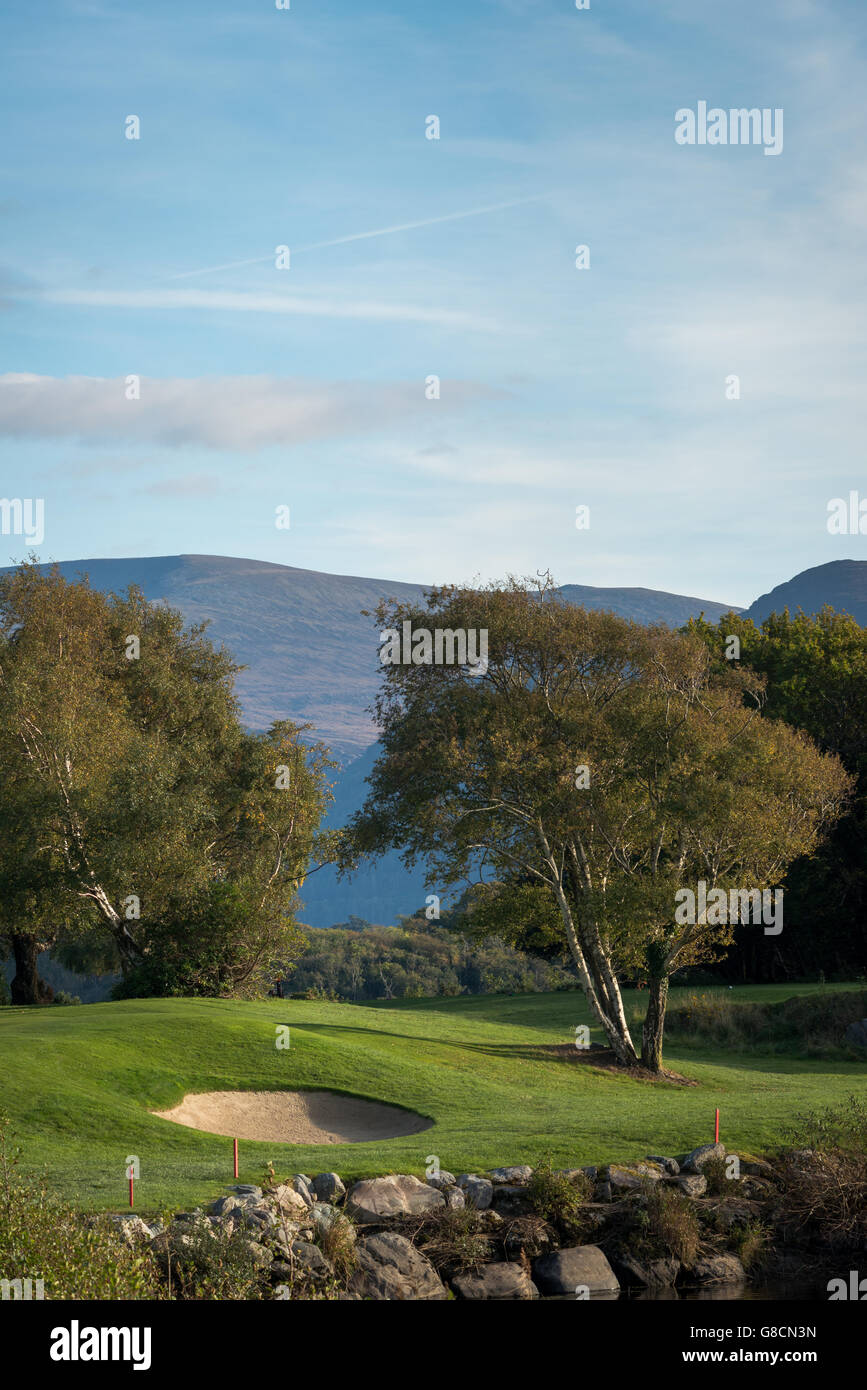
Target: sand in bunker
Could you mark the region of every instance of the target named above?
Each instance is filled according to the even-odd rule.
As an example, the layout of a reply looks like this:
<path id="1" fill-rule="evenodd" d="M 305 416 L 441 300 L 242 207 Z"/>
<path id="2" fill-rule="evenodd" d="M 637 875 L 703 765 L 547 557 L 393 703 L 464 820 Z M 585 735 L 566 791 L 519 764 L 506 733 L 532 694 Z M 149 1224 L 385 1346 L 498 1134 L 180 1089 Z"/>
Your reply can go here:
<path id="1" fill-rule="evenodd" d="M 160 1117 L 188 1127 L 216 1134 L 245 1139 L 309 1145 L 361 1142 L 410 1135 L 431 1127 L 432 1121 L 418 1114 L 385 1104 L 323 1091 L 286 1092 L 282 1091 L 217 1091 L 188 1095 L 170 1110 L 151 1112 Z"/>

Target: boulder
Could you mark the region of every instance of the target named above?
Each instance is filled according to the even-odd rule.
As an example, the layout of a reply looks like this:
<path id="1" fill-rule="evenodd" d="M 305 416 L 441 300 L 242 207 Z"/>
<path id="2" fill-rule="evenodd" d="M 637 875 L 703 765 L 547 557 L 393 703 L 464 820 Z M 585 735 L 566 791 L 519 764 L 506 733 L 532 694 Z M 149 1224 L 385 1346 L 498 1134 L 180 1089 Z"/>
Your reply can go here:
<path id="1" fill-rule="evenodd" d="M 261 1199 L 263 1195 L 262 1188 L 258 1186 L 250 1184 L 236 1184 L 230 1190 L 240 1197 L 254 1197 L 257 1201 Z"/>
<path id="2" fill-rule="evenodd" d="M 335 1171 L 317 1174 L 313 1179 L 311 1186 L 316 1198 L 321 1202 L 335 1204 L 345 1195 L 346 1189 L 339 1175 Z"/>
<path id="3" fill-rule="evenodd" d="M 311 1181 L 309 1181 L 302 1175 L 295 1175 L 292 1179 L 289 1185 L 302 1199 L 307 1207 L 311 1207 L 316 1199 L 311 1186 Z"/>
<path id="4" fill-rule="evenodd" d="M 712 1283 L 743 1282 L 747 1276 L 739 1259 L 731 1254 L 717 1254 L 699 1258 L 688 1269 L 690 1281 L 703 1284 Z"/>
<path id="5" fill-rule="evenodd" d="M 257 1266 L 264 1268 L 271 1265 L 272 1256 L 269 1250 L 260 1243 L 254 1240 L 249 1240 L 244 1243 L 252 1256 Z"/>
<path id="6" fill-rule="evenodd" d="M 686 1196 L 696 1198 L 703 1196 L 707 1189 L 707 1180 L 701 1173 L 689 1173 L 681 1174 L 677 1177 L 665 1180 L 667 1185 L 677 1188 Z"/>
<path id="7" fill-rule="evenodd" d="M 360 1224 L 377 1223 L 392 1217 L 415 1214 L 445 1206 L 442 1194 L 413 1176 L 405 1175 L 396 1175 L 360 1181 L 353 1186 L 346 1199 L 346 1209 Z"/>
<path id="8" fill-rule="evenodd" d="M 502 1167 L 489 1170 L 487 1176 L 495 1183 L 513 1184 L 526 1183 L 532 1177 L 533 1169 L 526 1165 L 519 1165 L 508 1167 Z"/>
<path id="9" fill-rule="evenodd" d="M 676 1176 L 680 1173 L 680 1166 L 675 1158 L 664 1156 L 657 1156 L 647 1156 L 647 1161 L 661 1166 L 663 1170 L 667 1175 Z"/>
<path id="10" fill-rule="evenodd" d="M 446 1189 L 443 1194 L 445 1199 L 446 1206 L 451 1209 L 463 1209 L 466 1204 L 465 1194 L 458 1186 L 453 1186 Z"/>
<path id="11" fill-rule="evenodd" d="M 619 1292 L 620 1284 L 606 1256 L 597 1245 L 585 1245 L 566 1248 L 559 1251 L 540 1256 L 533 1264 L 533 1280 L 543 1293 L 559 1295 L 575 1295 L 577 1289 L 586 1287 L 590 1292 Z"/>
<path id="12" fill-rule="evenodd" d="M 127 1244 L 134 1247 L 141 1240 L 151 1240 L 156 1233 L 138 1216 L 133 1213 L 122 1212 L 118 1215 L 108 1217 L 111 1223 L 123 1238 Z"/>
<path id="13" fill-rule="evenodd" d="M 441 1170 L 439 1173 L 426 1179 L 428 1184 L 439 1190 L 444 1191 L 455 1184 L 456 1180 L 454 1175 L 445 1170 Z"/>
<path id="14" fill-rule="evenodd" d="M 496 1262 L 482 1266 L 479 1270 L 458 1275 L 451 1280 L 452 1288 L 460 1298 L 470 1300 L 533 1300 L 539 1298 L 539 1292 L 526 1270 L 519 1264 L 507 1262 Z"/>
<path id="15" fill-rule="evenodd" d="M 333 1268 L 330 1262 L 319 1248 L 314 1244 L 301 1240 L 296 1240 L 291 1243 L 290 1253 L 301 1273 L 317 1282 L 322 1282 L 333 1274 Z"/>
<path id="16" fill-rule="evenodd" d="M 682 1170 L 691 1173 L 701 1173 L 706 1163 L 714 1158 L 725 1159 L 726 1155 L 726 1150 L 724 1145 L 720 1143 L 701 1145 L 686 1155 L 680 1165 Z"/>
<path id="17" fill-rule="evenodd" d="M 368 1236 L 358 1243 L 358 1266 L 350 1280 L 349 1291 L 371 1300 L 442 1301 L 449 1297 L 446 1289 L 430 1262 L 405 1238 L 395 1233 L 387 1232 Z"/>
<path id="18" fill-rule="evenodd" d="M 629 1254 L 613 1259 L 613 1266 L 622 1286 L 633 1288 L 664 1288 L 674 1286 L 681 1266 L 679 1260 L 671 1257 L 647 1261 L 641 1261 Z"/>
<path id="19" fill-rule="evenodd" d="M 242 1203 L 236 1195 L 228 1195 L 217 1199 L 211 1206 L 209 1210 L 212 1215 L 220 1219 L 226 1218 L 230 1212 L 242 1209 Z"/>
<path id="20" fill-rule="evenodd" d="M 642 1190 L 648 1182 L 655 1183 L 663 1177 L 660 1169 L 652 1167 L 645 1163 L 641 1163 L 633 1166 L 609 1165 L 607 1180 L 614 1193 L 630 1190 Z"/>
<path id="21" fill-rule="evenodd" d="M 467 1205 L 481 1211 L 487 1209 L 491 1205 L 493 1190 L 493 1183 L 488 1179 L 472 1174 L 465 1174 L 458 1175 L 457 1185 L 464 1193 Z"/>
<path id="22" fill-rule="evenodd" d="M 273 1189 L 266 1200 L 284 1214 L 299 1219 L 307 1216 L 308 1210 L 308 1204 L 301 1195 L 290 1184 L 281 1184 Z"/>

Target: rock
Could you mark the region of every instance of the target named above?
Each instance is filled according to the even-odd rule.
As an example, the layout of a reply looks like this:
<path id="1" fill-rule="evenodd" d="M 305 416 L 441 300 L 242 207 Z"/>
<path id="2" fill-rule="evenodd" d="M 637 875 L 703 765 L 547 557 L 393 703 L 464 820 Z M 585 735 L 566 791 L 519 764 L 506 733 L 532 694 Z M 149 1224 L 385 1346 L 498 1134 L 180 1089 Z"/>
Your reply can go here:
<path id="1" fill-rule="evenodd" d="M 441 1170 L 438 1174 L 427 1178 L 428 1184 L 439 1190 L 444 1191 L 449 1187 L 454 1185 L 456 1181 L 455 1176 L 445 1170 Z"/>
<path id="2" fill-rule="evenodd" d="M 257 1265 L 262 1268 L 270 1266 L 272 1259 L 271 1253 L 261 1244 L 253 1240 L 247 1240 L 245 1244 Z"/>
<path id="3" fill-rule="evenodd" d="M 608 1181 L 612 1190 L 616 1192 L 628 1190 L 642 1190 L 648 1182 L 658 1182 L 662 1176 L 661 1170 L 642 1163 L 631 1167 L 627 1167 L 616 1165 L 610 1165 L 608 1171 Z"/>
<path id="4" fill-rule="evenodd" d="M 278 1219 L 274 1212 L 265 1206 L 253 1208 L 241 1209 L 239 1223 L 242 1228 L 265 1233 L 277 1224 Z"/>
<path id="5" fill-rule="evenodd" d="M 682 1174 L 675 1178 L 665 1179 L 666 1185 L 677 1188 L 686 1196 L 696 1198 L 703 1196 L 707 1189 L 707 1180 L 701 1173 Z"/>
<path id="6" fill-rule="evenodd" d="M 675 1158 L 663 1156 L 647 1156 L 647 1161 L 660 1165 L 666 1174 L 672 1176 L 677 1176 L 680 1172 L 680 1166 Z"/>
<path id="7" fill-rule="evenodd" d="M 322 1282 L 333 1274 L 333 1266 L 320 1249 L 314 1244 L 301 1240 L 295 1240 L 290 1248 L 291 1255 L 302 1273 L 317 1282 Z"/>
<path id="8" fill-rule="evenodd" d="M 726 1155 L 725 1146 L 720 1143 L 701 1145 L 685 1156 L 680 1168 L 689 1173 L 701 1173 L 705 1164 L 712 1159 L 718 1158 L 725 1159 Z"/>
<path id="9" fill-rule="evenodd" d="M 319 1201 L 326 1203 L 335 1204 L 345 1195 L 346 1189 L 339 1175 L 333 1171 L 315 1175 L 311 1185 L 313 1191 Z"/>
<path id="10" fill-rule="evenodd" d="M 627 1254 L 613 1260 L 613 1266 L 621 1284 L 626 1287 L 661 1288 L 674 1286 L 681 1266 L 679 1259 L 667 1258 L 649 1261 L 640 1261 L 632 1255 Z"/>
<path id="11" fill-rule="evenodd" d="M 390 1217 L 414 1214 L 445 1206 L 442 1194 L 413 1176 L 397 1175 L 359 1181 L 353 1186 L 346 1199 L 346 1210 L 361 1224 L 379 1222 Z"/>
<path id="12" fill-rule="evenodd" d="M 867 1019 L 861 1019 L 850 1024 L 846 1030 L 844 1037 L 846 1042 L 863 1049 L 867 1049 Z"/>
<path id="13" fill-rule="evenodd" d="M 491 1205 L 493 1190 L 493 1184 L 489 1179 L 466 1173 L 460 1175 L 457 1179 L 457 1185 L 464 1193 L 467 1205 L 473 1207 L 479 1211 L 487 1209 Z"/>
<path id="14" fill-rule="evenodd" d="M 613 1201 L 614 1192 L 611 1184 L 608 1180 L 604 1180 L 596 1184 L 594 1195 L 597 1201 L 603 1203 L 607 1203 Z"/>
<path id="15" fill-rule="evenodd" d="M 240 1197 L 247 1197 L 251 1196 L 259 1200 L 263 1195 L 262 1188 L 258 1186 L 249 1184 L 236 1184 L 230 1190 Z"/>
<path id="16" fill-rule="evenodd" d="M 300 1219 L 307 1216 L 308 1205 L 300 1194 L 288 1184 L 283 1184 L 274 1188 L 269 1194 L 267 1199 L 269 1203 L 277 1208 L 280 1212 Z"/>
<path id="17" fill-rule="evenodd" d="M 466 1204 L 465 1194 L 461 1188 L 454 1186 L 447 1189 L 444 1193 L 445 1202 L 447 1207 L 451 1209 L 463 1209 Z"/>
<path id="18" fill-rule="evenodd" d="M 545 1253 L 556 1247 L 555 1233 L 549 1225 L 537 1217 L 517 1218 L 509 1222 L 503 1235 L 503 1250 L 508 1260 L 519 1260 L 523 1254 L 531 1259 Z"/>
<path id="19" fill-rule="evenodd" d="M 112 1225 L 116 1227 L 126 1244 L 133 1248 L 141 1240 L 151 1241 L 154 1234 L 142 1218 L 135 1214 L 116 1214 L 109 1217 Z"/>
<path id="20" fill-rule="evenodd" d="M 703 1257 L 695 1261 L 688 1271 L 691 1281 L 700 1283 L 741 1282 L 747 1278 L 741 1262 L 733 1254 L 719 1254 Z"/>
<path id="21" fill-rule="evenodd" d="M 738 1158 L 741 1176 L 758 1177 L 763 1178 L 772 1182 L 776 1180 L 777 1174 L 772 1164 L 764 1160 Z"/>
<path id="22" fill-rule="evenodd" d="M 310 1186 L 306 1179 L 302 1177 L 300 1173 L 296 1173 L 293 1179 L 288 1185 L 292 1190 L 298 1194 L 305 1206 L 312 1207 L 316 1199 Z"/>
<path id="23" fill-rule="evenodd" d="M 526 1186 L 518 1185 L 504 1184 L 494 1187 L 492 1200 L 494 1208 L 504 1219 L 512 1219 L 533 1214 L 534 1208 Z"/>
<path id="24" fill-rule="evenodd" d="M 451 1281 L 452 1288 L 463 1300 L 533 1300 L 539 1298 L 539 1292 L 526 1270 L 519 1264 L 507 1262 L 495 1262 L 481 1267 L 478 1271 L 456 1275 Z"/>
<path id="25" fill-rule="evenodd" d="M 242 1205 L 236 1195 L 222 1196 L 214 1202 L 209 1209 L 210 1213 L 220 1219 L 225 1218 L 230 1212 L 241 1209 Z"/>
<path id="26" fill-rule="evenodd" d="M 526 1165 L 509 1166 L 488 1170 L 487 1176 L 495 1183 L 514 1184 L 525 1183 L 529 1181 L 533 1173 L 533 1169 Z"/>
<path id="27" fill-rule="evenodd" d="M 447 1290 L 430 1263 L 407 1239 L 395 1233 L 387 1232 L 368 1236 L 358 1243 L 358 1267 L 350 1278 L 349 1289 L 365 1299 L 382 1300 L 444 1301 L 448 1298 Z"/>
<path id="28" fill-rule="evenodd" d="M 761 1205 L 757 1202 L 739 1197 L 723 1198 L 716 1201 L 711 1200 L 706 1208 L 713 1213 L 716 1224 L 725 1230 L 730 1230 L 745 1226 L 761 1217 Z"/>
<path id="29" fill-rule="evenodd" d="M 745 1198 L 763 1200 L 775 1194 L 775 1186 L 766 1179 L 761 1177 L 745 1176 L 738 1185 L 738 1190 Z"/>
<path id="30" fill-rule="evenodd" d="M 588 1178 L 595 1183 L 597 1180 L 599 1173 L 598 1167 L 594 1165 L 588 1165 L 581 1168 L 580 1171 Z"/>
<path id="31" fill-rule="evenodd" d="M 585 1287 L 591 1292 L 614 1292 L 619 1290 L 620 1284 L 606 1256 L 597 1245 L 586 1245 L 572 1247 L 541 1256 L 533 1263 L 533 1277 L 536 1284 L 544 1294 L 574 1295 L 577 1289 Z"/>

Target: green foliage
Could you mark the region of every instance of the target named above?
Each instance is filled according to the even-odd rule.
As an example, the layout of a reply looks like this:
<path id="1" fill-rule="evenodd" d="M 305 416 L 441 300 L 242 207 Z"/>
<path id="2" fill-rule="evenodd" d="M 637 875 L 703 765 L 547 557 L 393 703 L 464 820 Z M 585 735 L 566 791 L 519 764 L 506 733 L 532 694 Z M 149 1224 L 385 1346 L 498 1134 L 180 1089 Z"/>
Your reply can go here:
<path id="1" fill-rule="evenodd" d="M 533 992 L 576 987 L 574 975 L 554 964 L 523 954 L 494 937 L 474 941 L 431 925 L 422 917 L 404 918 L 401 927 L 368 926 L 348 928 L 306 929 L 306 944 L 292 966 L 292 993 L 308 998 L 337 999 L 360 1001 L 390 998 L 415 998 L 469 994 Z"/>
<path id="2" fill-rule="evenodd" d="M 0 1275 L 5 1279 L 43 1279 L 45 1299 L 130 1299 L 166 1297 L 154 1266 L 142 1250 L 135 1251 L 105 1218 L 85 1218 L 39 1183 L 23 1182 L 16 1173 L 18 1154 L 12 1147 L 8 1121 L 0 1116 Z"/>
<path id="3" fill-rule="evenodd" d="M 68 953 L 90 936 L 99 956 L 109 938 L 125 976 L 124 990 L 212 992 L 259 988 L 297 948 L 296 895 L 313 858 L 336 855 L 340 836 L 318 832 L 328 796 L 327 770 L 334 765 L 322 747 L 303 743 L 306 727 L 281 721 L 264 734 L 247 734 L 240 722 L 232 657 L 209 644 L 202 625 L 185 629 L 182 615 L 164 605 L 151 605 L 135 587 L 124 596 L 99 593 L 28 561 L 0 579 L 0 759 L 4 775 L 0 824 L 0 932 L 8 941 L 21 935 L 45 950 L 61 935 Z"/>
<path id="4" fill-rule="evenodd" d="M 799 1113 L 787 1131 L 787 1140 L 792 1147 L 822 1151 L 839 1150 L 867 1157 L 867 1102 L 859 1095 L 852 1093 L 842 1101 L 832 1106 Z"/>
<path id="5" fill-rule="evenodd" d="M 809 1056 L 859 1055 L 845 1041 L 845 1032 L 850 1023 L 867 1016 L 867 989 L 843 991 L 823 990 L 817 993 L 771 1002 L 738 1002 L 724 992 L 715 991 L 689 995 L 668 1012 L 668 1034 L 671 1039 L 689 1039 L 723 1048 L 742 1051 L 751 1048 L 765 1052 Z"/>
<path id="6" fill-rule="evenodd" d="M 638 1215 L 641 1248 L 651 1256 L 673 1256 L 688 1266 L 697 1256 L 701 1238 L 700 1224 L 689 1199 L 675 1189 L 656 1183 L 647 1195 L 645 1205 Z"/>
<path id="7" fill-rule="evenodd" d="M 583 1172 L 572 1176 L 552 1170 L 550 1160 L 546 1158 L 535 1167 L 528 1186 L 528 1194 L 536 1214 L 558 1229 L 566 1239 L 579 1238 L 586 1234 L 584 1206 L 592 1193 L 593 1184 Z"/>

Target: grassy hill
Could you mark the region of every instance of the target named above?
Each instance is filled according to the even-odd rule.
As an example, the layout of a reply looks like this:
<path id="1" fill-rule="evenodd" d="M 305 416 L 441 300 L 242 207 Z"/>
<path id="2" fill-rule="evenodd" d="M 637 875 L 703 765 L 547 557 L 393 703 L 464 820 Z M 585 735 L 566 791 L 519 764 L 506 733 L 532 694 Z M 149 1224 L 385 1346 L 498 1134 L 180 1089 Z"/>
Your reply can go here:
<path id="1" fill-rule="evenodd" d="M 581 994 L 568 994 L 465 997 L 361 1006 L 302 1001 L 139 1000 L 78 1007 L 0 1010 L 0 1110 L 8 1115 L 25 1173 L 44 1173 L 50 1185 L 86 1209 L 122 1209 L 125 1203 L 124 1162 L 134 1153 L 142 1162 L 137 1205 L 144 1210 L 203 1202 L 232 1181 L 231 1141 L 174 1125 L 147 1112 L 176 1104 L 186 1092 L 226 1089 L 328 1089 L 400 1105 L 432 1118 L 435 1126 L 418 1135 L 372 1143 L 313 1147 L 241 1142 L 241 1179 L 255 1182 L 270 1159 L 278 1172 L 337 1170 L 343 1175 L 394 1171 L 422 1173 L 430 1153 L 452 1172 L 551 1158 L 555 1165 L 568 1166 L 683 1150 L 712 1137 L 714 1107 L 722 1108 L 722 1136 L 729 1146 L 755 1152 L 780 1141 L 782 1127 L 799 1111 L 828 1106 L 853 1091 L 867 1096 L 863 1063 L 802 1059 L 672 1043 L 665 1063 L 698 1083 L 688 1088 L 640 1081 L 541 1053 L 540 1047 L 571 1043 L 576 1025 L 590 1020 Z M 738 988 L 735 998 L 767 1001 L 818 990 L 818 986 Z M 275 1026 L 289 1024 L 292 1046 L 281 1052 L 275 1048 Z M 642 995 L 627 995 L 627 1008 L 641 1008 Z"/>

